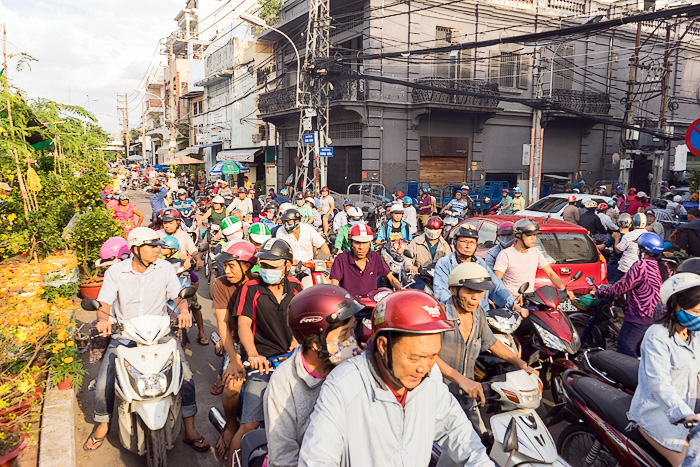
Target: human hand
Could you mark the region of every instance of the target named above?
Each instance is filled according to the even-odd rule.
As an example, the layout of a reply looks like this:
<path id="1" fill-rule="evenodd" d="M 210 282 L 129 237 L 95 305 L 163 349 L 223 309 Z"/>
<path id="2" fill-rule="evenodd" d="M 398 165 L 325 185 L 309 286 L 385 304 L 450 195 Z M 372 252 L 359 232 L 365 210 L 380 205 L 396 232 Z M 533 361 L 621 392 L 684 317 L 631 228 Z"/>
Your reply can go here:
<path id="1" fill-rule="evenodd" d="M 523 319 L 528 317 L 529 315 L 529 311 L 528 309 L 523 307 L 516 303 L 513 306 L 513 310 L 520 314 L 520 315 Z"/>
<path id="2" fill-rule="evenodd" d="M 245 381 L 246 377 L 246 372 L 244 367 L 235 360 L 231 359 L 230 363 L 224 371 L 222 375 L 222 380 L 228 384 L 229 379 L 237 382 L 240 381 Z"/>
<path id="3" fill-rule="evenodd" d="M 112 328 L 111 323 L 109 320 L 105 319 L 99 319 L 96 325 L 96 327 L 97 331 L 101 333 L 103 337 L 105 337 L 109 336 L 112 332 Z"/>
<path id="4" fill-rule="evenodd" d="M 269 374 L 269 362 L 266 358 L 261 356 L 257 354 L 252 354 L 254 355 L 249 355 L 248 360 L 250 364 L 251 369 L 257 370 L 262 374 Z"/>
<path id="5" fill-rule="evenodd" d="M 525 365 L 524 367 L 521 367 L 521 369 L 526 371 L 529 374 L 533 374 L 533 373 L 538 376 L 539 376 L 539 371 L 533 368 L 526 364 Z"/>
<path id="6" fill-rule="evenodd" d="M 474 399 L 478 399 L 480 406 L 484 406 L 486 401 L 482 385 L 479 383 L 465 377 L 461 377 L 458 382 L 459 387 L 463 390 L 466 396 Z"/>
<path id="7" fill-rule="evenodd" d="M 568 290 L 566 292 L 569 299 L 573 302 L 577 300 L 576 296 L 575 295 L 572 291 Z"/>
<path id="8" fill-rule="evenodd" d="M 180 312 L 178 316 L 178 327 L 181 328 L 188 328 L 192 326 L 192 317 L 191 313 L 187 312 Z"/>
<path id="9" fill-rule="evenodd" d="M 414 274 L 412 275 L 418 274 L 418 268 L 414 266 L 413 266 L 409 268 L 409 274 Z"/>
<path id="10" fill-rule="evenodd" d="M 612 238 L 616 241 L 620 241 L 619 240 L 621 236 L 620 232 L 616 232 L 618 231 L 611 233 Z"/>

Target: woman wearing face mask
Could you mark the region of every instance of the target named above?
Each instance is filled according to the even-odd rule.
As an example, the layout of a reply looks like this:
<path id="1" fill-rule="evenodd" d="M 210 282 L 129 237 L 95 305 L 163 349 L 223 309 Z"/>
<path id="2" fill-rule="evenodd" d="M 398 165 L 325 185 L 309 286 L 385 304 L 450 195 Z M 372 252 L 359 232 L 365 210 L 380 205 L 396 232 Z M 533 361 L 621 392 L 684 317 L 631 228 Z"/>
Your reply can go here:
<path id="1" fill-rule="evenodd" d="M 313 224 L 314 220 L 314 212 L 312 208 L 306 201 L 302 192 L 295 195 L 295 201 L 296 207 L 299 211 L 301 215 L 301 222 L 307 224 Z"/>
<path id="2" fill-rule="evenodd" d="M 499 224 L 497 231 L 497 244 L 488 250 L 485 259 L 486 264 L 492 271 L 494 267 L 496 259 L 501 251 L 511 246 L 515 240 L 513 230 L 514 223 L 509 221 Z"/>
<path id="3" fill-rule="evenodd" d="M 413 253 L 413 259 L 408 259 L 403 263 L 409 270 L 409 274 L 417 274 L 420 268 L 426 268 L 434 264 L 441 258 L 450 254 L 451 250 L 449 244 L 441 235 L 444 227 L 443 220 L 437 216 L 431 216 L 425 223 L 423 234 L 414 238 L 409 244 L 407 249 Z M 425 290 L 425 281 L 418 277 L 414 277 L 415 282 L 410 288 Z"/>
<path id="4" fill-rule="evenodd" d="M 299 343 L 292 356 L 278 367 L 270 379 L 264 404 L 265 422 L 269 453 L 268 464 L 276 467 L 297 466 L 300 447 L 323 382 L 334 367 L 344 360 L 358 355 L 361 351 L 354 336 L 355 314 L 364 308 L 349 293 L 339 286 L 328 284 L 320 284 L 299 293 L 290 303 L 288 310 L 288 324 L 295 338 Z"/>
<path id="5" fill-rule="evenodd" d="M 695 358 L 700 353 L 700 276 L 692 273 L 679 273 L 666 280 L 660 288 L 661 299 L 666 308 L 666 312 L 657 323 L 650 326 L 642 340 L 639 373 L 639 382 L 627 415 L 648 442 L 674 466 L 680 465 L 687 451 L 688 429 L 683 426 L 682 421 L 700 421 L 698 402 L 698 375 L 700 371 L 700 359 Z"/>
<path id="6" fill-rule="evenodd" d="M 350 251 L 350 246 L 348 238 L 348 232 L 353 226 L 363 222 L 363 215 L 362 210 L 356 207 L 349 207 L 346 213 L 348 221 L 348 224 L 344 225 L 339 228 L 334 246 L 336 250 L 345 251 L 343 252 Z"/>

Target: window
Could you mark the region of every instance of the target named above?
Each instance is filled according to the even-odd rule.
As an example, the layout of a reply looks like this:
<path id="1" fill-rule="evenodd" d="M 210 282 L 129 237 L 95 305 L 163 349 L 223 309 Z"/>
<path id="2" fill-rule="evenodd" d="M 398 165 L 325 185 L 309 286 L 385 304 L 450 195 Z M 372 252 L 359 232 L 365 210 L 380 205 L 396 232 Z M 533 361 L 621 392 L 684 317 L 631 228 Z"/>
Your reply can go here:
<path id="1" fill-rule="evenodd" d="M 454 51 L 434 54 L 435 60 L 433 71 L 433 77 L 456 80 L 468 80 L 471 76 L 471 69 L 469 61 L 462 59 L 461 51 Z"/>
<path id="2" fill-rule="evenodd" d="M 497 84 L 501 87 L 528 90 L 530 77 L 530 63 L 531 57 L 528 55 L 519 54 L 512 52 L 502 52 L 492 51 L 489 66 L 489 78 L 491 83 Z"/>
<path id="3" fill-rule="evenodd" d="M 574 75 L 574 45 L 570 44 L 564 44 L 555 49 L 556 55 L 553 56 L 553 73 L 553 88 L 556 89 L 571 90 L 572 88 Z"/>
<path id="4" fill-rule="evenodd" d="M 554 233 L 540 233 L 537 237 L 536 245 L 543 253 L 549 264 L 574 264 L 597 263 L 599 259 L 597 250 L 591 239 L 586 234 L 580 233 L 565 233 L 558 232 Z"/>
<path id="5" fill-rule="evenodd" d="M 453 39 L 453 33 L 456 31 L 452 28 L 448 27 L 436 26 L 436 41 L 439 41 L 451 43 Z"/>
<path id="6" fill-rule="evenodd" d="M 329 130 L 329 135 L 332 140 L 338 139 L 357 138 L 362 138 L 362 125 L 358 122 L 353 123 L 343 123 L 331 124 Z"/>
<path id="7" fill-rule="evenodd" d="M 197 116 L 201 114 L 202 113 L 203 101 L 197 101 L 192 103 L 192 114 L 193 116 Z"/>
<path id="8" fill-rule="evenodd" d="M 497 233 L 497 228 L 496 224 L 489 222 L 484 221 L 479 228 L 478 248 L 490 248 L 494 246 L 496 241 Z"/>
<path id="9" fill-rule="evenodd" d="M 567 201 L 565 198 L 553 197 L 545 197 L 536 202 L 527 208 L 527 210 L 532 211 L 546 213 L 556 213 L 563 209 L 567 203 Z"/>

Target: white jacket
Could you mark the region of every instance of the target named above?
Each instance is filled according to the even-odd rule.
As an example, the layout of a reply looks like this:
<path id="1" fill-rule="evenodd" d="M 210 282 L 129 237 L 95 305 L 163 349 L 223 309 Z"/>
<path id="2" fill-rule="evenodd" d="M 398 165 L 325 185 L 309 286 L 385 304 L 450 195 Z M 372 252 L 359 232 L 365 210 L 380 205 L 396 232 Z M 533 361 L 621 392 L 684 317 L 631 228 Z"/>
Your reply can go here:
<path id="1" fill-rule="evenodd" d="M 302 444 L 298 466 L 428 466 L 433 442 L 437 442 L 458 466 L 493 467 L 494 463 L 488 457 L 480 440 L 459 404 L 449 391 L 436 364 L 428 377 L 416 388 L 409 392 L 403 408 L 380 378 L 372 351 L 369 347 L 362 355 L 345 361 L 332 371 L 323 385 Z"/>

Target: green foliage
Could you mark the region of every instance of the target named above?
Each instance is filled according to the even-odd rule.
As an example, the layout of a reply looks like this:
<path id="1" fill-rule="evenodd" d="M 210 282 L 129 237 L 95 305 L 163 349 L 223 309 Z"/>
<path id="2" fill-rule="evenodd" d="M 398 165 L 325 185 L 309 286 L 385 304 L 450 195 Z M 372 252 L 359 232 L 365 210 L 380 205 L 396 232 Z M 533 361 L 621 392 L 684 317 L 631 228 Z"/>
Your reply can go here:
<path id="1" fill-rule="evenodd" d="M 690 169 L 686 172 L 686 176 L 688 180 L 691 193 L 697 192 L 700 185 L 700 169 Z"/>
<path id="2" fill-rule="evenodd" d="M 259 5 L 261 5 L 260 9 L 258 13 L 259 17 L 263 19 L 268 25 L 273 26 L 278 23 L 279 19 L 279 15 L 281 11 L 281 0 L 258 0 Z"/>
<path id="3" fill-rule="evenodd" d="M 60 382 L 66 379 L 70 379 L 74 388 L 80 388 L 82 384 L 84 375 L 87 374 L 79 357 L 79 351 L 78 347 L 70 337 L 67 331 L 59 331 L 51 344 L 45 350 L 50 350 L 48 363 L 50 371 L 50 386 L 54 387 Z"/>
<path id="4" fill-rule="evenodd" d="M 266 184 L 264 178 L 263 180 L 257 180 L 254 185 L 255 190 L 256 188 L 256 195 L 265 194 L 265 192 Z"/>
<path id="5" fill-rule="evenodd" d="M 97 208 L 88 211 L 82 215 L 73 230 L 71 236 L 71 246 L 75 251 L 77 255 L 79 264 L 84 274 L 88 274 L 93 270 L 94 263 L 99 257 L 99 250 L 103 243 L 108 239 L 115 236 L 124 237 L 124 231 L 121 225 L 117 220 L 113 218 L 111 212 L 102 208 Z"/>
<path id="6" fill-rule="evenodd" d="M 51 303 L 55 302 L 57 298 L 72 298 L 76 296 L 79 290 L 80 282 L 72 282 L 74 283 L 65 284 L 60 286 L 54 287 L 48 286 L 44 287 L 44 292 L 41 298 Z"/>

